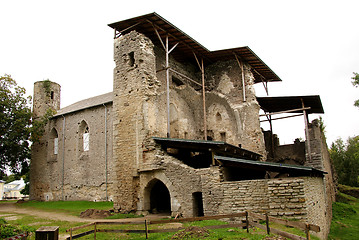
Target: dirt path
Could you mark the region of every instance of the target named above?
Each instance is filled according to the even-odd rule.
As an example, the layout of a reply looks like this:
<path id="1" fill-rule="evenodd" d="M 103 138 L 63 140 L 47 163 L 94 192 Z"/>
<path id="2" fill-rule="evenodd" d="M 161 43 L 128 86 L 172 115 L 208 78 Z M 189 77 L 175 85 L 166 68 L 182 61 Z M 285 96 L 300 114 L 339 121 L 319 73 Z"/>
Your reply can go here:
<path id="1" fill-rule="evenodd" d="M 69 215 L 64 213 L 43 211 L 35 208 L 31 208 L 19 207 L 14 203 L 1 203 L 0 206 L 0 216 L 3 213 L 26 214 L 46 219 L 57 220 L 72 222 L 89 222 L 102 221 L 111 222 L 132 221 L 134 222 L 139 221 L 143 221 L 146 219 L 156 219 L 166 217 L 162 215 L 149 215 L 145 217 L 140 218 L 124 219 L 104 219 L 82 218 L 75 216 Z"/>

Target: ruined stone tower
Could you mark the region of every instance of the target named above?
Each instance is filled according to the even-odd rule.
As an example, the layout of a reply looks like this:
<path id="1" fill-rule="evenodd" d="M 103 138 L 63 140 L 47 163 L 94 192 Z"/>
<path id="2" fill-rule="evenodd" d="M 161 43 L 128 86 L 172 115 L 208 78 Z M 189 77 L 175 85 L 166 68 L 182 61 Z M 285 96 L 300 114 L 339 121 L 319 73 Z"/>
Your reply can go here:
<path id="1" fill-rule="evenodd" d="M 43 174 L 49 171 L 47 161 L 48 156 L 47 143 L 46 138 L 41 137 L 38 142 L 34 142 L 32 145 L 31 160 L 32 158 L 30 169 L 30 195 L 33 199 L 39 193 L 48 192 L 50 188 L 50 183 L 51 183 L 49 174 Z M 60 109 L 60 96 L 61 88 L 59 84 L 46 80 L 44 81 L 39 81 L 34 83 L 33 106 L 33 114 L 34 120 L 38 119 L 45 115 L 49 108 L 56 111 Z M 47 128 L 46 128 L 44 134 L 47 134 Z"/>
<path id="2" fill-rule="evenodd" d="M 60 109 L 60 100 L 61 86 L 58 84 L 54 82 L 48 81 L 50 80 L 46 80 L 44 81 L 39 81 L 34 83 L 33 106 L 33 110 L 34 118 L 37 118 L 42 116 L 46 114 L 47 110 L 50 108 L 56 111 Z"/>
<path id="3" fill-rule="evenodd" d="M 146 136 L 145 131 L 147 128 L 144 121 L 145 108 L 144 107 L 147 97 L 154 87 L 155 75 L 155 59 L 152 42 L 141 34 L 132 31 L 130 34 L 115 40 L 114 53 L 114 58 L 116 65 L 114 70 L 113 103 L 113 116 L 115 120 L 113 122 L 113 155 L 115 160 L 118 192 L 117 191 L 114 208 L 125 212 L 135 210 L 135 206 L 138 188 L 138 175 L 137 171 L 140 160 L 142 157 L 142 148 Z"/>

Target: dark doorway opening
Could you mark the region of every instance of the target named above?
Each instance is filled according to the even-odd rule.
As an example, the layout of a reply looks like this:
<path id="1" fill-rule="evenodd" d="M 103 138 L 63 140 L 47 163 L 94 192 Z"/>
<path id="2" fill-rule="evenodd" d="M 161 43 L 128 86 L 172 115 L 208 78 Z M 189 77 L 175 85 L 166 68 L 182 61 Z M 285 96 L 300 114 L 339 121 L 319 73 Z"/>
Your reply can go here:
<path id="1" fill-rule="evenodd" d="M 195 192 L 192 194 L 193 198 L 193 216 L 195 217 L 199 217 L 204 216 L 203 203 L 203 201 L 202 192 Z"/>
<path id="2" fill-rule="evenodd" d="M 171 211 L 171 206 L 170 195 L 168 190 L 166 186 L 162 182 L 158 180 L 154 185 L 151 190 L 150 197 L 150 208 L 152 213 L 170 213 Z"/>

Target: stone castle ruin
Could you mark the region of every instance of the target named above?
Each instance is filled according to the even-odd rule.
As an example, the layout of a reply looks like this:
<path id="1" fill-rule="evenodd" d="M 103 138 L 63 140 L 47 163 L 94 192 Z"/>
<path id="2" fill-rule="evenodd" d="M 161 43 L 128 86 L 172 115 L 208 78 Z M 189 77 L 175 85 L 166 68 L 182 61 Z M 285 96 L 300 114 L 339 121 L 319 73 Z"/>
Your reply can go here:
<path id="1" fill-rule="evenodd" d="M 253 84 L 262 84 L 267 88 L 268 83 L 281 80 L 250 48 L 244 47 L 214 51 L 208 50 L 156 13 L 144 15 L 108 25 L 115 30 L 114 59 L 116 66 L 114 70 L 113 92 L 90 98 L 60 109 L 60 85 L 50 81 L 36 82 L 34 86 L 34 119 L 43 116 L 49 107 L 57 111 L 45 127 L 45 133 L 39 143 L 33 143 L 30 194 L 32 199 L 47 201 L 64 200 L 113 201 L 116 211 L 141 213 L 168 212 L 173 216 L 181 215 L 185 217 L 224 214 L 247 210 L 283 217 L 298 219 L 322 226 L 321 237 L 325 238 L 329 230 L 334 189 L 331 166 L 325 140 L 320 128 L 318 121 L 308 122 L 307 114 L 324 113 L 319 96 L 267 97 L 256 97 Z M 263 131 L 260 126 L 260 108 L 265 112 L 266 120 L 272 122 L 276 113 L 288 113 L 305 116 L 306 142 L 296 140 L 294 144 L 281 146 L 272 131 Z"/>

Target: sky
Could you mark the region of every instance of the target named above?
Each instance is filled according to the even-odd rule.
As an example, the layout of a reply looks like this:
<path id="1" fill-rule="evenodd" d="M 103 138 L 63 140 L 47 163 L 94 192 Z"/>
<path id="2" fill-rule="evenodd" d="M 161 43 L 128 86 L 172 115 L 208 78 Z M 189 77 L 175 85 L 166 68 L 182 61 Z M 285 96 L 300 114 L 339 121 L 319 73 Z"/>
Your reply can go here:
<path id="1" fill-rule="evenodd" d="M 60 1 L 16 0 L 8 1 L 0 0 L 0 75 L 9 74 L 17 81 L 18 85 L 26 88 L 27 94 L 32 95 L 34 82 L 48 79 L 61 84 L 61 108 L 77 101 L 112 91 L 113 69 L 115 65 L 113 59 L 113 31 L 108 24 L 145 14 L 155 12 L 173 24 L 209 50 L 215 50 L 246 46 L 250 47 L 283 81 L 269 84 L 269 96 L 277 96 L 320 95 L 325 114 L 321 115 L 324 121 L 328 146 L 339 137 L 345 139 L 359 135 L 359 109 L 353 106 L 354 101 L 359 98 L 359 88 L 355 88 L 351 83 L 354 72 L 359 72 L 359 20 L 358 15 L 359 1 L 353 0 L 330 1 L 312 0 L 291 1 L 285 0 L 254 0 L 190 1 L 186 0 L 176 1 L 119 1 L 65 0 Z M 291 144 L 296 137 L 304 138 L 304 121 L 302 117 L 274 121 L 273 131 L 278 134 L 282 144 Z M 263 86 L 257 83 L 255 89 L 258 96 L 266 96 Z M 309 115 L 309 121 L 319 116 Z M 269 127 L 263 124 L 264 129 Z"/>

